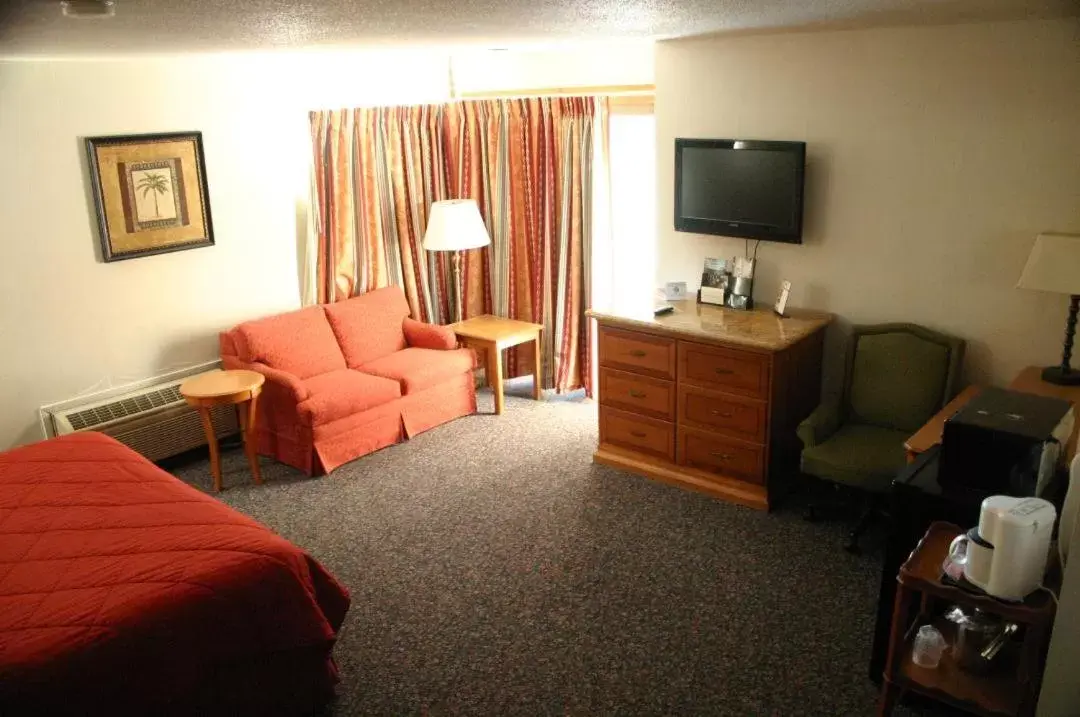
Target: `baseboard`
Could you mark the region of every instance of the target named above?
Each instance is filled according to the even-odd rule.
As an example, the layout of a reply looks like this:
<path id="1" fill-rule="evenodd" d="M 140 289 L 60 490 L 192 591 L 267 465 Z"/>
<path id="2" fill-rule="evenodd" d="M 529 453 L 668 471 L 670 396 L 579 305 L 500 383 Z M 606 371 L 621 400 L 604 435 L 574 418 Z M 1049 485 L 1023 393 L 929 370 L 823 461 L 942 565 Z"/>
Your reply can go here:
<path id="1" fill-rule="evenodd" d="M 698 491 L 723 500 L 758 510 L 769 511 L 768 493 L 764 487 L 711 474 L 692 468 L 671 464 L 636 454 L 606 447 L 600 447 L 594 454 L 594 462 L 664 482 Z"/>

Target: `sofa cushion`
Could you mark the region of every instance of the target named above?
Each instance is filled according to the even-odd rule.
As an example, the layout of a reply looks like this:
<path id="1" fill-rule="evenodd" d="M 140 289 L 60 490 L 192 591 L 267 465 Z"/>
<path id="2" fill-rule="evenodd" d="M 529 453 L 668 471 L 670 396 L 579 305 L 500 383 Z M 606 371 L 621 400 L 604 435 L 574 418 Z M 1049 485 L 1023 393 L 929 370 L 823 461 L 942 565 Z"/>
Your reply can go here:
<path id="1" fill-rule="evenodd" d="M 241 336 L 236 346 L 242 353 L 240 358 L 249 363 L 261 363 L 303 379 L 346 368 L 345 360 L 321 306 L 316 306 L 248 322 L 239 325 L 235 331 Z"/>
<path id="2" fill-rule="evenodd" d="M 360 369 L 365 372 L 400 382 L 404 394 L 413 394 L 438 384 L 472 370 L 475 364 L 473 351 L 469 349 L 441 350 L 418 348 L 408 348 L 368 363 Z"/>
<path id="3" fill-rule="evenodd" d="M 396 381 L 349 369 L 341 369 L 303 380 L 303 384 L 310 392 L 310 396 L 297 405 L 298 413 L 309 425 L 318 426 L 353 415 L 394 400 L 401 396 L 401 387 Z"/>
<path id="4" fill-rule="evenodd" d="M 325 306 L 326 315 L 344 355 L 347 365 L 351 368 L 358 368 L 370 362 L 406 348 L 406 341 L 402 326 L 403 320 L 411 313 L 404 293 L 399 287 L 390 286 Z"/>

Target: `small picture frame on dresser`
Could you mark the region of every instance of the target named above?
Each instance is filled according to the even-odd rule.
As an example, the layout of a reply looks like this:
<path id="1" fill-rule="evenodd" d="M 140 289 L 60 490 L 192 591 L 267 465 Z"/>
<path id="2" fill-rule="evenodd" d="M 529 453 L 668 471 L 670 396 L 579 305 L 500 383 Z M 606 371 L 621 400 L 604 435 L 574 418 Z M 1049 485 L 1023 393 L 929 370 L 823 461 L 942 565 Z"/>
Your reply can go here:
<path id="1" fill-rule="evenodd" d="M 687 293 L 687 282 L 683 281 L 674 281 L 665 283 L 664 291 L 665 301 L 677 301 L 686 299 Z"/>
<path id="2" fill-rule="evenodd" d="M 723 306 L 730 288 L 730 267 L 731 263 L 728 259 L 706 258 L 704 263 L 698 298 L 699 303 Z"/>

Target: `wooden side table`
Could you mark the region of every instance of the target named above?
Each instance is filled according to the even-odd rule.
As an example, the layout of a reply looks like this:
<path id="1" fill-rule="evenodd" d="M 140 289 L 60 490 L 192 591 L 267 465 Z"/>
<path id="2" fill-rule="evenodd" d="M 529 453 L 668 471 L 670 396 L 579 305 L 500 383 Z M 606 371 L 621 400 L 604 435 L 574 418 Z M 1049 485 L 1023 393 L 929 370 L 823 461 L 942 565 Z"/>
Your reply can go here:
<path id="1" fill-rule="evenodd" d="M 541 353 L 542 325 L 489 315 L 483 315 L 449 325 L 462 343 L 479 351 L 483 351 L 486 357 L 485 372 L 487 382 L 493 389 L 495 397 L 495 414 L 503 414 L 504 402 L 502 368 L 502 350 L 532 341 L 534 345 L 534 387 L 533 398 L 540 401 L 541 394 L 542 358 Z"/>
<path id="2" fill-rule="evenodd" d="M 265 380 L 263 375 L 257 372 L 244 370 L 220 370 L 204 373 L 190 378 L 181 385 L 180 390 L 186 401 L 199 411 L 209 446 L 211 466 L 215 493 L 222 490 L 222 479 L 219 447 L 210 414 L 212 408 L 223 405 L 236 405 L 247 458 L 255 484 L 262 484 L 257 452 L 256 413 L 258 398 Z"/>
<path id="3" fill-rule="evenodd" d="M 969 592 L 941 581 L 942 565 L 952 540 L 965 531 L 950 523 L 934 522 L 899 572 L 887 659 L 878 710 L 878 717 L 887 717 L 904 691 L 912 691 L 979 715 L 1008 717 L 1033 715 L 1041 682 L 1042 657 L 1045 653 L 1055 611 L 1053 599 L 1044 591 L 1036 591 L 1022 603 L 1009 603 Z M 951 649 L 957 638 L 948 624 L 934 620 L 935 613 L 953 604 L 979 609 L 1020 626 L 1018 651 L 1014 654 L 1015 669 L 979 674 L 966 671 L 960 667 Z M 914 638 L 919 626 L 933 623 L 944 633 L 948 643 L 937 669 L 920 667 L 911 659 Z M 919 601 L 918 615 L 912 622 L 908 618 L 916 597 Z M 1006 659 L 1004 652 L 998 659 Z"/>

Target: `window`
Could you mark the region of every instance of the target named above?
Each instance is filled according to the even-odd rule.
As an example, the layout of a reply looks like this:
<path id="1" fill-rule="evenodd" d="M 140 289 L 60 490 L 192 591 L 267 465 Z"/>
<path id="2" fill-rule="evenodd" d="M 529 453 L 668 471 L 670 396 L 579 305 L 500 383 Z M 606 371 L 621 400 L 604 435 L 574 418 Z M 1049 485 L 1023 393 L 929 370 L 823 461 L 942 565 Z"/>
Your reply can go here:
<path id="1" fill-rule="evenodd" d="M 650 104 L 645 112 L 640 104 L 629 105 L 634 111 L 620 111 L 624 106 L 613 102 L 609 120 L 610 232 L 602 232 L 595 252 L 592 282 L 595 306 L 651 306 L 655 284 L 656 260 L 656 127 Z"/>
<path id="2" fill-rule="evenodd" d="M 613 98 L 608 121 L 607 159 L 609 183 L 599 183 L 594 213 L 597 230 L 594 235 L 591 275 L 591 306 L 602 310 L 614 307 L 636 307 L 649 312 L 654 304 L 656 256 L 656 126 L 651 97 Z M 598 387 L 597 338 L 594 334 L 592 350 L 593 385 Z M 597 164 L 597 172 L 602 172 L 601 164 Z"/>

